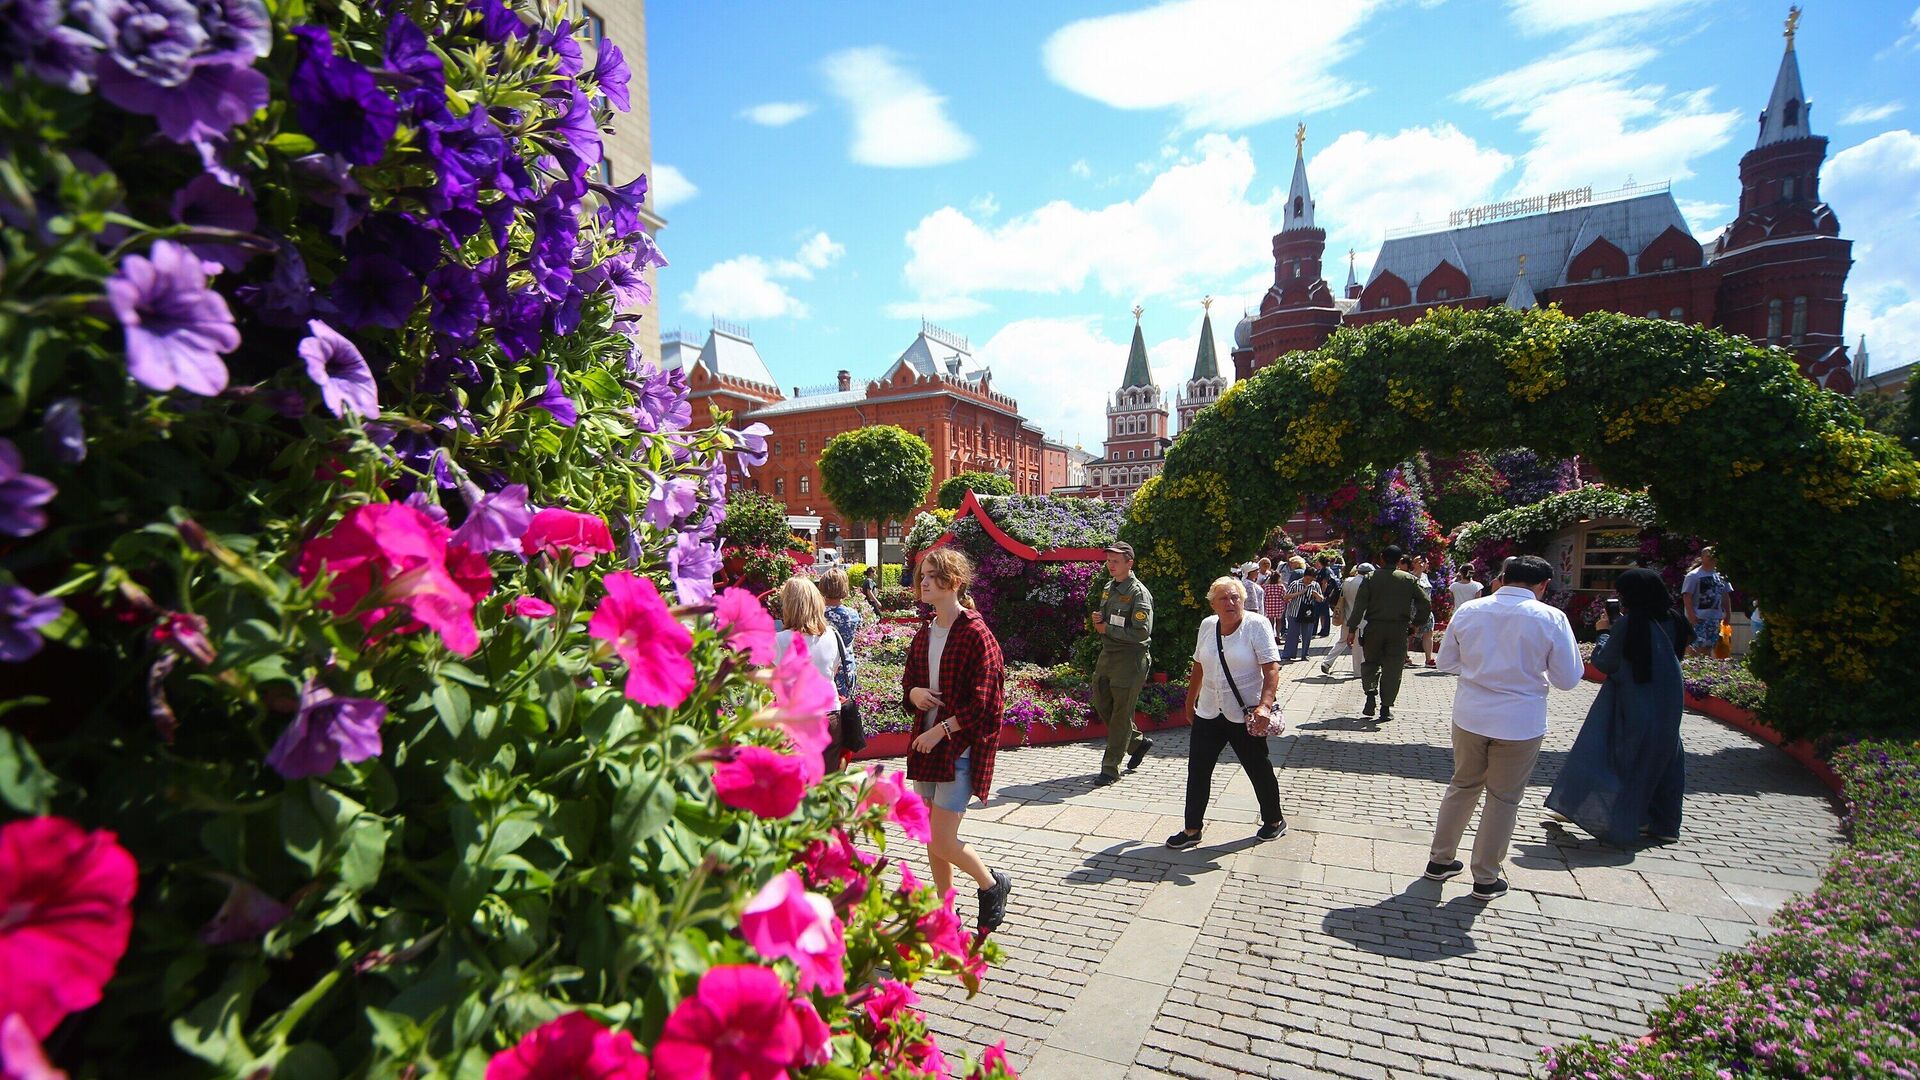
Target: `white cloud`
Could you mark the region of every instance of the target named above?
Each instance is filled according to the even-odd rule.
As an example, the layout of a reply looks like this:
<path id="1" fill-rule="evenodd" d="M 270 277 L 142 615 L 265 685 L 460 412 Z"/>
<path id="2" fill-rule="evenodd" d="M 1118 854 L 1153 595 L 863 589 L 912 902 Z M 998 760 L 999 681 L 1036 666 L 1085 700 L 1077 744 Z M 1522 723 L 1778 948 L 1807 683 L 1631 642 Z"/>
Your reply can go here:
<path id="1" fill-rule="evenodd" d="M 1704 247 L 1710 245 L 1730 222 L 1728 216 L 1733 207 L 1729 203 L 1679 199 L 1675 201 L 1695 237 Z"/>
<path id="2" fill-rule="evenodd" d="M 748 320 L 784 317 L 805 318 L 810 310 L 782 282 L 811 280 L 815 271 L 826 268 L 845 254 L 845 248 L 822 230 L 804 240 L 793 258 L 770 260 L 757 255 L 744 255 L 722 261 L 698 274 L 691 289 L 682 295 L 682 306 L 693 315 Z"/>
<path id="3" fill-rule="evenodd" d="M 1486 107 L 1504 115 L 1521 111 L 1542 93 L 1560 90 L 1585 83 L 1621 78 L 1638 70 L 1658 54 L 1652 49 L 1637 45 L 1601 46 L 1583 44 L 1573 46 L 1470 86 L 1455 95 L 1457 100 Z"/>
<path id="4" fill-rule="evenodd" d="M 1920 359 L 1920 136 L 1909 130 L 1893 130 L 1841 151 L 1828 161 L 1822 180 L 1822 195 L 1842 214 L 1843 234 L 1853 240 L 1854 266 L 1849 276 L 1846 336 L 1850 344 L 1866 333 L 1874 368 L 1882 369 Z"/>
<path id="5" fill-rule="evenodd" d="M 1577 3 L 1566 0 L 1509 0 L 1509 16 L 1525 31 L 1536 34 L 1587 28 L 1603 22 L 1611 25 L 1647 21 L 1670 16 L 1697 0 L 1581 0 Z"/>
<path id="6" fill-rule="evenodd" d="M 814 111 L 815 106 L 807 102 L 771 102 L 754 105 L 741 111 L 741 117 L 759 125 L 771 127 L 782 127 L 805 117 Z"/>
<path id="7" fill-rule="evenodd" d="M 687 202 L 698 194 L 699 188 L 694 184 L 674 165 L 656 161 L 649 176 L 649 193 L 655 208 L 663 213 L 674 206 Z"/>
<path id="8" fill-rule="evenodd" d="M 940 299 L 899 301 L 884 305 L 883 311 L 888 317 L 904 319 L 953 320 L 974 316 L 991 310 L 991 305 L 970 297 L 955 297 Z"/>
<path id="9" fill-rule="evenodd" d="M 1307 170 L 1316 198 L 1316 223 L 1330 232 L 1323 272 L 1337 293 L 1345 283 L 1345 250 L 1355 248 L 1362 282 L 1386 228 L 1443 217 L 1449 210 L 1486 201 L 1514 160 L 1496 149 L 1482 146 L 1450 124 L 1406 129 L 1390 136 L 1348 131 L 1309 160 Z"/>
<path id="10" fill-rule="evenodd" d="M 934 93 L 915 73 L 901 67 L 891 49 L 864 46 L 835 53 L 822 63 L 832 92 L 849 108 L 854 127 L 850 153 L 856 163 L 882 167 L 915 167 L 937 165 L 964 159 L 974 153 L 974 142 L 947 117 L 944 98 Z"/>
<path id="11" fill-rule="evenodd" d="M 1073 162 L 1069 167 L 1069 172 L 1077 178 L 1086 179 L 1091 177 L 1092 171 L 1090 166 L 1086 159 L 1082 158 Z"/>
<path id="12" fill-rule="evenodd" d="M 1898 100 L 1872 105 L 1864 104 L 1855 106 L 1847 111 L 1839 122 L 1843 125 L 1857 125 L 1874 123 L 1888 118 L 1903 110 L 1904 104 Z"/>
<path id="13" fill-rule="evenodd" d="M 1247 140 L 1209 134 L 1196 141 L 1193 154 L 1166 167 L 1137 198 L 1087 210 L 1059 200 L 990 227 L 950 205 L 924 217 L 905 237 L 910 253 L 904 273 L 917 299 L 902 306 L 949 302 L 996 290 L 1048 294 L 1078 291 L 1091 280 L 1108 295 L 1130 302 L 1166 294 L 1192 294 L 1219 289 L 1221 278 L 1269 261 L 1266 239 L 1277 229 L 1281 192 L 1250 193 L 1255 167 Z"/>
<path id="14" fill-rule="evenodd" d="M 992 191 L 969 201 L 969 209 L 979 216 L 985 218 L 990 218 L 998 214 L 1000 208 L 1000 204 Z"/>
<path id="15" fill-rule="evenodd" d="M 1332 69 L 1357 49 L 1359 31 L 1384 0 L 1350 0 L 1338 4 L 1300 0 L 1170 0 L 1151 7 L 1071 22 L 1051 35 L 1043 46 L 1043 61 L 1050 78 L 1066 88 L 1118 109 L 1178 111 L 1183 129 L 1236 128 L 1328 109 L 1366 93 L 1365 88 L 1332 74 Z M 1284 43 L 1284 59 L 1275 58 L 1276 43 Z"/>
<path id="16" fill-rule="evenodd" d="M 1624 183 L 1630 176 L 1639 183 L 1692 178 L 1692 162 L 1726 144 L 1743 118 L 1738 110 L 1713 110 L 1709 89 L 1673 94 L 1656 85 L 1633 85 L 1618 77 L 1554 87 L 1550 84 L 1527 96 L 1502 90 L 1499 78 L 1465 90 L 1463 99 L 1488 106 L 1498 115 L 1518 116 L 1518 128 L 1534 140 L 1522 157 L 1523 171 L 1513 188 L 1517 194 L 1535 194 L 1590 184 L 1605 189 Z"/>

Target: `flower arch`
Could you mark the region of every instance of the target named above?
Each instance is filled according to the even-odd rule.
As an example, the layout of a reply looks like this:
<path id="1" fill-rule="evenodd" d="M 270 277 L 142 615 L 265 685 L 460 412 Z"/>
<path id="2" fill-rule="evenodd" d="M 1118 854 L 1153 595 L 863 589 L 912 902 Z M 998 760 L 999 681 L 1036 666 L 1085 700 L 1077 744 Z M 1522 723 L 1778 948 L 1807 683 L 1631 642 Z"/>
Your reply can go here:
<path id="1" fill-rule="evenodd" d="M 1342 331 L 1316 352 L 1290 354 L 1227 392 L 1170 450 L 1162 473 L 1136 495 L 1121 534 L 1141 552 L 1141 572 L 1158 599 L 1164 631 L 1174 641 L 1198 627 L 1206 582 L 1224 566 L 1247 557 L 1302 493 L 1333 488 L 1360 469 L 1401 461 L 1423 448 L 1445 453 L 1522 444 L 1558 456 L 1584 455 L 1613 485 L 1647 488 L 1662 520 L 1677 530 L 1717 539 L 1725 572 L 1760 601 L 1768 622 L 1753 664 L 1770 685 L 1769 721 L 1788 735 L 1883 729 L 1905 724 L 1920 676 L 1892 646 L 1920 635 L 1920 465 L 1893 440 L 1869 431 L 1847 400 L 1806 381 L 1786 355 L 1713 330 L 1602 312 L 1574 319 L 1555 309 L 1519 312 L 1502 308 L 1471 312 L 1439 308 L 1412 325 L 1382 324 Z M 1845 574 L 1805 574 L 1805 550 L 1818 550 Z"/>

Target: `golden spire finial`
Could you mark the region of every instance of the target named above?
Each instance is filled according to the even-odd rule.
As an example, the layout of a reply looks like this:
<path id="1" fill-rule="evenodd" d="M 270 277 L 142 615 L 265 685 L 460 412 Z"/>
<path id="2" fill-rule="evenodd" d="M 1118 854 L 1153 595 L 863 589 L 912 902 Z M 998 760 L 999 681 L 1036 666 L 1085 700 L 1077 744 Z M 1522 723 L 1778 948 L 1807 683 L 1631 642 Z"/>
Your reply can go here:
<path id="1" fill-rule="evenodd" d="M 1526 255 L 1523 253 L 1518 256 L 1518 273 L 1524 277 L 1526 265 Z"/>
<path id="2" fill-rule="evenodd" d="M 1349 257 L 1350 269 L 1354 263 L 1356 257 L 1356 253 L 1354 249 L 1350 247 L 1348 254 Z"/>
<path id="3" fill-rule="evenodd" d="M 1213 300 L 1210 294 L 1202 298 L 1203 312 L 1210 311 L 1210 307 Z"/>
<path id="4" fill-rule="evenodd" d="M 1303 121 L 1297 124 L 1295 136 L 1297 156 L 1302 156 L 1303 152 L 1305 137 L 1305 126 Z"/>
<path id="5" fill-rule="evenodd" d="M 1144 310 L 1142 306 L 1136 304 L 1132 310 L 1132 313 L 1136 320 L 1136 325 L 1138 325 Z"/>
<path id="6" fill-rule="evenodd" d="M 1798 22 L 1803 12 L 1799 6 L 1795 5 L 1790 7 L 1788 16 L 1785 21 L 1784 36 L 1786 40 L 1786 47 L 1788 51 L 1793 51 Z"/>

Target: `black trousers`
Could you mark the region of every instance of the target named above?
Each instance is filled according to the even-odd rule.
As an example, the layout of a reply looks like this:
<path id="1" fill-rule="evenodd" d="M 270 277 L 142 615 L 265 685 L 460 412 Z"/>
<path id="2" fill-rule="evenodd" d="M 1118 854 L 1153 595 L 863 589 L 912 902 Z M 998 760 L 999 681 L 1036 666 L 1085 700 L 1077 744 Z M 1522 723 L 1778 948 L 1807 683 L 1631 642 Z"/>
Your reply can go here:
<path id="1" fill-rule="evenodd" d="M 1210 798 L 1213 773 L 1222 749 L 1230 744 L 1252 783 L 1260 807 L 1262 823 L 1272 823 L 1282 819 L 1277 781 L 1270 757 L 1266 738 L 1250 735 L 1243 724 L 1234 723 L 1221 716 L 1209 717 L 1196 715 L 1192 722 L 1185 806 L 1185 828 L 1198 832 L 1203 826 L 1205 813 Z"/>

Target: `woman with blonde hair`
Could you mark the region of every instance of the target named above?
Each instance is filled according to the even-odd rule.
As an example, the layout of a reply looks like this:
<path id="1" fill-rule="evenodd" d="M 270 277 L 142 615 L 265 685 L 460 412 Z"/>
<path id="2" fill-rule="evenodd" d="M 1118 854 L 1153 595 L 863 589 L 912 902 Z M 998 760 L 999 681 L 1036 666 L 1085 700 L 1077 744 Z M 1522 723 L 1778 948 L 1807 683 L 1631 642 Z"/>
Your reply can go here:
<path id="1" fill-rule="evenodd" d="M 776 653 L 782 657 L 789 651 L 791 641 L 797 634 L 807 645 L 810 662 L 822 676 L 838 685 L 838 673 L 847 661 L 847 652 L 837 632 L 832 629 L 825 614 L 826 606 L 820 591 L 810 579 L 795 575 L 780 587 L 781 629 L 776 636 Z"/>
<path id="2" fill-rule="evenodd" d="M 1272 840 L 1287 831 L 1266 736 L 1248 731 L 1249 719 L 1270 723 L 1279 681 L 1280 653 L 1271 622 L 1261 613 L 1244 611 L 1245 594 L 1239 579 L 1221 576 L 1210 585 L 1207 598 L 1215 614 L 1202 621 L 1192 659 L 1185 704 L 1192 721 L 1183 831 L 1168 836 L 1166 845 L 1179 850 L 1199 845 L 1214 771 L 1221 750 L 1231 744 L 1254 789 L 1261 813 L 1257 837 Z"/>
<path id="3" fill-rule="evenodd" d="M 916 718 L 906 774 L 928 806 L 931 828 L 929 860 L 937 894 L 950 889 L 955 865 L 974 879 L 978 888 L 978 928 L 985 933 L 1002 922 L 1012 884 L 1008 874 L 989 869 L 976 852 L 957 837 L 970 798 L 988 799 L 1003 712 L 1004 662 L 998 643 L 967 595 L 974 569 L 965 555 L 950 547 L 939 547 L 922 556 L 915 579 L 915 596 L 933 610 L 912 641 L 902 680 L 903 706 Z"/>

